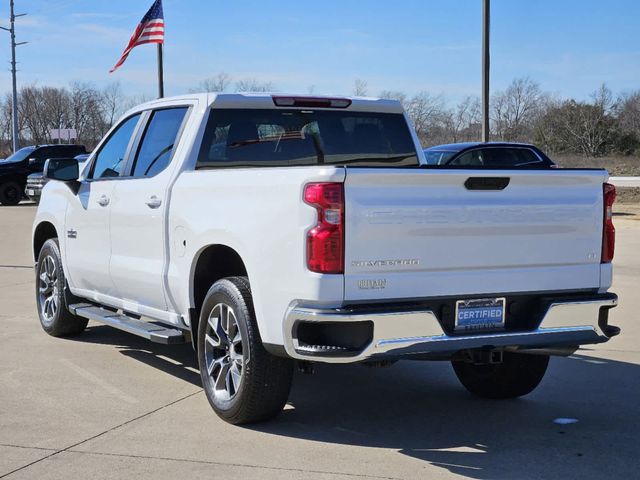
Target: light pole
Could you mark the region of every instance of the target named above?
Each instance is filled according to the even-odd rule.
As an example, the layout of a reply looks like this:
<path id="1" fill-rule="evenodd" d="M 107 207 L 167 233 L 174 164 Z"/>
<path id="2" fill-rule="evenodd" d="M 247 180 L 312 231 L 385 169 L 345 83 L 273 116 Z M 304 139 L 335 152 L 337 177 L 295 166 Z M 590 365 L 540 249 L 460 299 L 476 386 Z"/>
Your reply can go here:
<path id="1" fill-rule="evenodd" d="M 483 24 L 482 47 L 483 51 L 482 58 L 482 141 L 485 142 L 489 141 L 490 133 L 489 103 L 490 87 L 490 0 L 483 0 Z"/>
<path id="2" fill-rule="evenodd" d="M 0 26 L 1 29 L 10 32 L 11 44 L 11 51 L 12 57 L 11 61 L 12 83 L 12 145 L 14 154 L 19 149 L 18 128 L 18 108 L 16 71 L 16 46 L 23 45 L 28 42 L 20 42 L 16 43 L 15 38 L 15 18 L 27 15 L 25 14 L 20 14 L 16 15 L 14 12 L 14 0 L 10 0 L 10 28 L 2 27 Z"/>

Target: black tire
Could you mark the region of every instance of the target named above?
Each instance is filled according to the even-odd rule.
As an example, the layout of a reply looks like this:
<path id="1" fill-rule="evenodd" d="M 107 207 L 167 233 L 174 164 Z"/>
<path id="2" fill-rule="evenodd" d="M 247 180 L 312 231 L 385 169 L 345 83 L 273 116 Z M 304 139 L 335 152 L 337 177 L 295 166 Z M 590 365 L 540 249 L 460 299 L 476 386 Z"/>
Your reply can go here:
<path id="1" fill-rule="evenodd" d="M 36 301 L 39 319 L 43 329 L 50 335 L 57 337 L 73 336 L 79 334 L 86 328 L 88 320 L 74 315 L 68 311 L 68 301 L 71 296 L 68 292 L 57 239 L 49 239 L 44 244 L 40 251 L 36 268 Z"/>
<path id="2" fill-rule="evenodd" d="M 462 384 L 467 390 L 478 397 L 492 399 L 506 399 L 520 397 L 531 393 L 540 383 L 545 374 L 549 361 L 549 356 L 503 352 L 503 362 L 499 364 L 485 364 L 477 365 L 472 363 L 460 361 L 452 362 L 455 373 Z"/>
<path id="3" fill-rule="evenodd" d="M 14 206 L 19 204 L 23 197 L 23 189 L 19 183 L 14 181 L 8 181 L 0 184 L 0 204 L 7 206 Z"/>
<path id="4" fill-rule="evenodd" d="M 277 357 L 264 350 L 255 318 L 249 283 L 246 277 L 230 277 L 218 281 L 209 289 L 202 306 L 198 329 L 198 358 L 202 382 L 208 401 L 219 417 L 231 424 L 248 424 L 271 419 L 281 412 L 287 401 L 291 385 L 294 365 L 291 359 Z M 231 342 L 225 342 L 228 337 L 232 337 Z M 240 334 L 240 343 L 235 343 Z M 227 320 L 217 322 L 218 318 Z"/>

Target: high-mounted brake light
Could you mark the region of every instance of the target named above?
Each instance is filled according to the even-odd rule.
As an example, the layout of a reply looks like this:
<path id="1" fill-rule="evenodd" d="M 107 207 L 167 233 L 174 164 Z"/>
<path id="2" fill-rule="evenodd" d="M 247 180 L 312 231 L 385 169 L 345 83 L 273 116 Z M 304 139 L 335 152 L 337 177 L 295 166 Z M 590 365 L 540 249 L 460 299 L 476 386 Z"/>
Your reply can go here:
<path id="1" fill-rule="evenodd" d="M 602 263 L 608 263 L 613 260 L 615 248 L 615 230 L 612 219 L 613 214 L 612 209 L 616 196 L 616 190 L 614 185 L 608 183 L 604 183 L 603 188 L 603 199 L 604 203 L 603 222 L 603 234 L 601 260 Z"/>
<path id="2" fill-rule="evenodd" d="M 307 96 L 298 97 L 292 96 L 272 96 L 272 99 L 275 105 L 281 107 L 331 108 L 347 108 L 351 105 L 352 101 L 346 98 L 309 97 Z"/>
<path id="3" fill-rule="evenodd" d="M 304 202 L 316 208 L 317 212 L 317 223 L 307 234 L 307 268 L 313 272 L 331 274 L 339 274 L 344 272 L 344 191 L 342 183 L 308 183 L 304 189 Z"/>

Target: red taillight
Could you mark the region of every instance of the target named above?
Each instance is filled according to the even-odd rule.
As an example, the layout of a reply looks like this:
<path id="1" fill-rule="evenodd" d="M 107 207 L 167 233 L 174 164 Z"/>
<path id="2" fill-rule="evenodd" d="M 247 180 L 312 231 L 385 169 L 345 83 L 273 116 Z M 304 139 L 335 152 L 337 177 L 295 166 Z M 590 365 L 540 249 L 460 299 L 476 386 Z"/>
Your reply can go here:
<path id="1" fill-rule="evenodd" d="M 344 192 L 342 183 L 310 183 L 305 186 L 304 193 L 304 202 L 317 208 L 317 224 L 307 233 L 307 266 L 312 272 L 337 274 L 344 273 Z"/>
<path id="2" fill-rule="evenodd" d="M 603 235 L 601 261 L 603 263 L 607 263 L 613 261 L 615 246 L 615 230 L 612 219 L 612 209 L 616 196 L 616 190 L 614 185 L 608 183 L 604 183 L 603 188 L 604 211 L 603 218 Z"/>

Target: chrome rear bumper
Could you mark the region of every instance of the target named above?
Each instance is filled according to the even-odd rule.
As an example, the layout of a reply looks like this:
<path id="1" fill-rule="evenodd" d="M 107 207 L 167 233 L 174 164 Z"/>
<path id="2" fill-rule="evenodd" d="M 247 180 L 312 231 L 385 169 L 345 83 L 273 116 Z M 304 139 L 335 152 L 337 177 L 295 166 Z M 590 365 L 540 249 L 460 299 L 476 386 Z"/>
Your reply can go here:
<path id="1" fill-rule="evenodd" d="M 551 302 L 538 327 L 532 330 L 522 331 L 509 330 L 480 334 L 450 335 L 445 332 L 433 311 L 429 310 L 400 311 L 386 310 L 372 312 L 361 312 L 342 309 L 320 309 L 292 306 L 285 317 L 284 326 L 285 350 L 289 356 L 296 359 L 332 363 L 355 363 L 378 357 L 402 357 L 417 354 L 452 354 L 458 351 L 483 348 L 536 348 L 574 346 L 606 342 L 613 334 L 604 330 L 601 314 L 617 305 L 617 295 L 608 293 L 570 301 Z M 371 339 L 365 346 L 355 351 L 343 351 L 339 349 L 323 351 L 316 351 L 300 343 L 296 335 L 298 325 L 305 322 L 318 323 L 364 322 L 372 322 L 373 326 Z"/>

